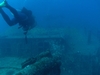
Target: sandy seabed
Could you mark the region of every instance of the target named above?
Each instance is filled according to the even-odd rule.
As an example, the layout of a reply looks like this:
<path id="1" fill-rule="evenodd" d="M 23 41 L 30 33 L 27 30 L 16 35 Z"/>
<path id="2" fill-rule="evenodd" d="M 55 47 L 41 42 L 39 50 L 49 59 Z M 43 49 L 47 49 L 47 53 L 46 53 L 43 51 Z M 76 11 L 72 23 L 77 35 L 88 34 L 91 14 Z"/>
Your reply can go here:
<path id="1" fill-rule="evenodd" d="M 21 69 L 21 63 L 26 60 L 24 58 L 10 57 L 1 57 L 0 60 L 0 75 L 13 75 L 13 74 Z"/>

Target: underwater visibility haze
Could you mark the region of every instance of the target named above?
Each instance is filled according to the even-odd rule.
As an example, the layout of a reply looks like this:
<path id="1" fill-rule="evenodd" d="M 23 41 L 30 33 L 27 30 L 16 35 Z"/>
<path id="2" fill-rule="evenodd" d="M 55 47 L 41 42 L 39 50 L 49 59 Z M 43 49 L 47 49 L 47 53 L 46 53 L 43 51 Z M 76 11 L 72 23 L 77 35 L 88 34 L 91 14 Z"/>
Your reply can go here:
<path id="1" fill-rule="evenodd" d="M 32 20 L 34 19 L 34 27 L 28 31 L 28 26 L 26 26 L 26 29 L 21 29 L 21 26 L 19 27 L 20 24 L 16 24 L 13 26 L 9 26 L 6 22 L 2 15 L 2 13 L 1 9 L 5 10 L 4 11 L 10 18 L 11 19 L 15 16 L 7 6 L 4 7 L 0 6 L 0 71 L 0 75 L 26 75 L 24 74 L 31 75 L 42 75 L 100 75 L 99 68 L 100 70 L 100 18 L 100 1 L 98 0 L 6 0 L 9 5 L 14 8 L 18 11 L 20 11 L 23 7 L 30 12 L 27 16 L 33 15 L 33 19 L 31 18 L 28 22 L 28 24 Z M 1 3 L 4 0 L 0 0 Z M 25 37 L 24 34 L 28 34 Z M 27 24 L 26 20 L 24 23 Z M 28 32 L 23 32 L 23 30 Z"/>

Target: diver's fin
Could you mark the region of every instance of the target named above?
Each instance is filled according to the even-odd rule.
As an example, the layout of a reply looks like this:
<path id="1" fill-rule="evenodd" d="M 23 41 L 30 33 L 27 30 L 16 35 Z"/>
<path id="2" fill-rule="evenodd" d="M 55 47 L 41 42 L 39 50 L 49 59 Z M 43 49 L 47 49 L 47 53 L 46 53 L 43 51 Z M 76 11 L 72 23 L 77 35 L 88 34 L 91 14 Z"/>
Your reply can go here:
<path id="1" fill-rule="evenodd" d="M 0 7 L 5 7 L 6 5 L 6 0 L 4 0 L 4 1 L 0 3 Z"/>

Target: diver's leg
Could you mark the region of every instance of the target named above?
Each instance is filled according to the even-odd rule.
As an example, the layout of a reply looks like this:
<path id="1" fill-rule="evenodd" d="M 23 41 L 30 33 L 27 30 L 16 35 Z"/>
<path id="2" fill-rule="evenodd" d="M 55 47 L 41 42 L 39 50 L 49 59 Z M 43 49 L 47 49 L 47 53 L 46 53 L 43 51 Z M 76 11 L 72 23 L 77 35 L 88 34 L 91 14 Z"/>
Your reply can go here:
<path id="1" fill-rule="evenodd" d="M 9 17 L 2 9 L 3 8 L 0 8 L 0 12 L 2 16 L 6 22 L 9 26 L 12 26 L 12 22 Z"/>
<path id="2" fill-rule="evenodd" d="M 8 8 L 13 14 L 16 19 L 19 19 L 19 16 L 17 10 L 12 7 L 8 4 L 6 0 L 4 0 L 4 1 L 0 3 L 0 6 L 1 8 L 4 7 Z"/>
<path id="3" fill-rule="evenodd" d="M 19 19 L 19 15 L 17 10 L 12 7 L 8 4 L 7 3 L 6 8 L 7 8 L 11 11 L 16 19 Z"/>

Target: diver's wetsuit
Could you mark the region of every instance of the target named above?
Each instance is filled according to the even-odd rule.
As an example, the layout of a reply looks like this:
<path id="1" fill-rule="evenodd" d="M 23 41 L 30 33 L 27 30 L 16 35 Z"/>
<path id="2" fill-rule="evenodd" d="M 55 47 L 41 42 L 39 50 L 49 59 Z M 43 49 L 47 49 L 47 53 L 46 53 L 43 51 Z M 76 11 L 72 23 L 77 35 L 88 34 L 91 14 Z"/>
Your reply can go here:
<path id="1" fill-rule="evenodd" d="M 34 27 L 34 22 L 35 22 L 33 17 L 31 12 L 31 15 L 27 15 L 24 13 L 20 11 L 21 12 L 19 12 L 8 4 L 4 7 L 8 8 L 13 14 L 14 16 L 15 17 L 11 20 L 8 15 L 4 12 L 2 8 L 0 8 L 0 12 L 4 19 L 10 27 L 11 26 L 12 26 L 18 23 L 19 23 L 20 27 L 23 27 L 23 30 L 26 31 L 27 31 L 33 27 Z"/>

